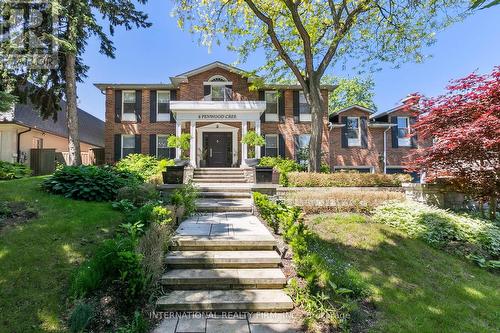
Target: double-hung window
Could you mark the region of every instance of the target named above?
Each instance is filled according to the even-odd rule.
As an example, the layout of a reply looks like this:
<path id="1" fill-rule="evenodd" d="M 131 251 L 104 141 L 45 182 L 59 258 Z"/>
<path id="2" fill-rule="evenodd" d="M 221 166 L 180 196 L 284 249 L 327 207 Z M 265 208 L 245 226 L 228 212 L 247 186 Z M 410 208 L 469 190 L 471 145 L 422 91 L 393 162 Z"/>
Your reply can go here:
<path id="1" fill-rule="evenodd" d="M 301 121 L 310 122 L 311 120 L 311 110 L 306 100 L 304 93 L 302 91 L 300 92 L 299 93 L 299 120 Z"/>
<path id="2" fill-rule="evenodd" d="M 298 136 L 298 144 L 297 159 L 299 163 L 305 167 L 309 166 L 309 150 L 310 134 L 302 134 Z"/>
<path id="3" fill-rule="evenodd" d="M 265 145 L 265 156 L 276 157 L 278 157 L 279 153 L 278 148 L 278 135 L 274 134 L 266 134 L 265 137 L 266 144 Z"/>
<path id="4" fill-rule="evenodd" d="M 410 133 L 410 125 L 409 118 L 407 117 L 397 117 L 397 128 L 398 146 L 401 147 L 410 147 L 411 145 L 411 139 L 409 135 Z"/>
<path id="5" fill-rule="evenodd" d="M 360 122 L 360 118 L 358 117 L 347 117 L 346 130 L 347 139 L 347 143 L 349 147 L 354 147 L 361 146 L 361 139 Z"/>
<path id="6" fill-rule="evenodd" d="M 122 135 L 122 158 L 126 157 L 127 155 L 135 153 L 135 135 Z"/>
<path id="7" fill-rule="evenodd" d="M 265 120 L 268 121 L 278 121 L 278 93 L 275 91 L 266 91 L 265 94 L 266 107 L 265 114 Z"/>
<path id="8" fill-rule="evenodd" d="M 157 121 L 170 121 L 170 106 L 169 108 L 170 100 L 170 91 L 157 91 Z"/>
<path id="9" fill-rule="evenodd" d="M 167 146 L 167 142 L 168 136 L 166 135 L 157 135 L 157 144 L 156 155 L 158 159 L 166 159 L 170 158 L 170 149 L 172 149 Z"/>
<path id="10" fill-rule="evenodd" d="M 211 100 L 214 101 L 224 101 L 225 99 L 225 86 L 223 85 L 212 84 L 211 87 Z"/>
<path id="11" fill-rule="evenodd" d="M 136 105 L 136 95 L 135 91 L 123 91 L 122 94 L 122 120 L 125 121 L 136 121 L 135 107 Z"/>

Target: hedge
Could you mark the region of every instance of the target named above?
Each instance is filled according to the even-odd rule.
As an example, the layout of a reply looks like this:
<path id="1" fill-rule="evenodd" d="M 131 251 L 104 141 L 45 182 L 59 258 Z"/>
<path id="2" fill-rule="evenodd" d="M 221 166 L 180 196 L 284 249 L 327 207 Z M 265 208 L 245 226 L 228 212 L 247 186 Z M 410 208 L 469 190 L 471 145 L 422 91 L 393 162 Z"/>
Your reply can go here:
<path id="1" fill-rule="evenodd" d="M 411 176 L 406 174 L 392 174 L 345 172 L 323 173 L 297 172 L 291 172 L 287 175 L 289 186 L 300 187 L 396 187 L 401 186 L 402 183 L 411 181 Z"/>

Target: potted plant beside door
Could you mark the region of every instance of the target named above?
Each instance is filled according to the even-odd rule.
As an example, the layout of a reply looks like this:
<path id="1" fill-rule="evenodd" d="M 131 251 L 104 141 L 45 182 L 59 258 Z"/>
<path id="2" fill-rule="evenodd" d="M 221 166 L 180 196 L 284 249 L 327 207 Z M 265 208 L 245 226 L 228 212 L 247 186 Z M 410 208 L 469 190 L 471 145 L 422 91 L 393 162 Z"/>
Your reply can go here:
<path id="1" fill-rule="evenodd" d="M 187 133 L 183 133 L 180 137 L 173 135 L 169 136 L 167 140 L 167 147 L 172 148 L 181 149 L 181 154 L 180 159 L 174 159 L 175 166 L 167 166 L 165 172 L 163 172 L 163 180 L 165 184 L 182 184 L 184 179 L 184 170 L 185 166 L 189 164 L 189 152 L 191 135 Z"/>
<path id="2" fill-rule="evenodd" d="M 265 145 L 265 138 L 260 135 L 259 135 L 254 131 L 249 131 L 241 138 L 241 143 L 246 144 L 248 147 L 248 157 L 249 158 L 245 159 L 245 164 L 250 167 L 254 167 L 255 166 L 259 163 L 259 159 L 255 158 L 256 147 L 259 147 Z"/>

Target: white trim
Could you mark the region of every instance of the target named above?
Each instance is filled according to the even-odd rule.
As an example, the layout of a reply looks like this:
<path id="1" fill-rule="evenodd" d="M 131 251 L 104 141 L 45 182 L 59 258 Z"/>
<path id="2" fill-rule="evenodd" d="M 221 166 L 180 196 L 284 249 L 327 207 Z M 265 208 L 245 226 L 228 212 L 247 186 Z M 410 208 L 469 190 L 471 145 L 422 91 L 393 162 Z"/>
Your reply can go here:
<path id="1" fill-rule="evenodd" d="M 168 99 L 170 104 L 171 96 L 171 91 L 169 90 L 159 90 L 157 91 L 156 92 L 156 121 L 159 122 L 164 122 L 162 121 L 169 122 L 170 120 L 170 112 L 166 114 L 159 114 L 159 99 L 158 97 L 159 93 L 168 93 L 169 97 Z"/>
<path id="2" fill-rule="evenodd" d="M 375 111 L 371 109 L 355 104 L 355 105 L 350 106 L 340 110 L 334 113 L 336 114 L 333 115 L 337 115 L 344 112 L 354 109 L 356 109 L 370 113 L 372 113 L 372 115 Z"/>
<path id="3" fill-rule="evenodd" d="M 358 138 L 356 139 L 347 138 L 347 142 L 348 147 L 361 147 L 361 121 L 360 117 L 352 116 L 348 116 L 347 118 L 347 122 L 349 122 L 349 119 L 357 119 L 357 123 L 358 127 L 357 126 L 358 134 Z M 346 131 L 348 131 L 350 129 L 347 127 Z"/>
<path id="4" fill-rule="evenodd" d="M 135 140 L 135 135 L 133 134 L 121 134 L 121 150 L 120 155 L 122 160 L 124 158 L 123 153 L 123 149 L 125 148 L 123 142 L 123 140 L 125 136 L 132 137 L 133 137 L 134 141 L 134 149 L 136 149 L 135 144 L 136 143 Z M 131 149 L 129 148 L 127 147 L 127 149 Z"/>
<path id="5" fill-rule="evenodd" d="M 136 99 L 137 97 L 136 91 L 134 90 L 122 90 L 121 109 L 121 115 L 122 121 L 133 121 L 133 122 L 137 121 L 137 118 L 135 112 L 132 114 L 129 113 L 125 114 L 124 111 L 124 102 L 125 98 L 124 97 L 125 93 L 134 93 L 134 103 L 137 103 Z M 126 115 L 127 117 L 124 116 Z"/>
<path id="6" fill-rule="evenodd" d="M 155 157 L 158 158 L 159 158 L 158 149 L 159 149 L 158 145 L 158 141 L 159 137 L 165 137 L 168 141 L 169 134 L 157 134 L 156 137 L 156 153 Z M 167 145 L 167 149 L 170 149 L 172 148 L 168 148 L 168 147 Z"/>
<path id="7" fill-rule="evenodd" d="M 370 173 L 374 173 L 374 167 L 372 166 L 367 166 L 369 165 L 363 166 L 343 166 L 337 165 L 333 167 L 334 172 L 335 171 L 339 169 L 345 169 L 350 170 L 350 169 L 354 170 L 363 169 L 370 169 Z"/>
<path id="8" fill-rule="evenodd" d="M 266 141 L 265 148 L 265 155 L 268 156 L 267 153 L 267 138 L 268 136 L 277 138 L 276 139 L 276 150 L 277 154 L 276 157 L 280 157 L 279 145 L 279 134 L 265 134 L 264 136 Z M 270 149 L 274 149 L 275 148 L 270 148 Z"/>
<path id="9" fill-rule="evenodd" d="M 399 128 L 400 130 L 399 123 L 399 119 L 406 119 L 407 125 L 406 129 L 407 129 L 409 135 L 411 130 L 410 125 L 410 118 L 406 116 L 397 116 L 397 124 L 396 122 L 398 137 L 398 147 L 411 147 L 411 137 L 400 138 L 399 135 Z"/>
<path id="10" fill-rule="evenodd" d="M 218 122 L 196 128 L 196 152 L 197 150 L 196 159 L 196 165 L 200 165 L 201 158 L 203 150 L 203 132 L 232 132 L 232 163 L 234 166 L 237 162 L 239 153 L 238 148 L 238 141 L 237 143 L 238 133 L 239 129 L 235 127 L 225 124 Z"/>

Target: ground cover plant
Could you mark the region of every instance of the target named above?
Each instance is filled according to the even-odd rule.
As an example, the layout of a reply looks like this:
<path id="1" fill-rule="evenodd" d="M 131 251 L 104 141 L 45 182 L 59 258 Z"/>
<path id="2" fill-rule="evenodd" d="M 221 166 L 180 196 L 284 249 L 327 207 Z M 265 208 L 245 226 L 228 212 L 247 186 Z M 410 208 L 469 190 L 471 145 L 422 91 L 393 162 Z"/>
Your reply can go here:
<path id="1" fill-rule="evenodd" d="M 405 232 L 411 237 L 421 239 L 433 246 L 468 257 L 482 266 L 499 269 L 500 267 L 500 228 L 497 222 L 472 217 L 466 214 L 459 214 L 414 202 L 408 201 L 399 203 L 393 202 L 387 203 L 375 209 L 373 219 L 377 222 L 386 224 Z"/>
<path id="2" fill-rule="evenodd" d="M 18 163 L 11 163 L 3 161 L 0 161 L 0 180 L 3 180 L 16 179 L 30 176 L 32 172 L 31 171 L 26 165 Z"/>
<path id="3" fill-rule="evenodd" d="M 100 243 L 110 237 L 121 222 L 122 214 L 112 208 L 109 203 L 103 203 L 71 200 L 62 196 L 52 195 L 40 190 L 39 186 L 45 177 L 34 177 L 0 182 L 0 202 L 26 202 L 39 214 L 23 225 L 13 225 L 1 230 L 0 243 L 0 309 L 1 315 L 0 332 L 60 332 L 66 330 L 64 322 L 67 309 L 66 303 L 69 281 L 75 267 L 96 250 Z"/>
<path id="4" fill-rule="evenodd" d="M 123 171 L 137 174 L 143 181 L 155 183 L 159 183 L 161 180 L 161 173 L 167 168 L 165 167 L 174 165 L 174 161 L 166 159 L 158 159 L 152 156 L 141 154 L 130 154 L 116 163 L 116 170 Z"/>
<path id="5" fill-rule="evenodd" d="M 121 171 L 109 166 L 102 167 L 81 165 L 82 166 L 64 166 L 56 170 L 53 175 L 44 180 L 41 187 L 50 193 L 62 195 L 68 198 L 90 201 L 111 201 L 115 199 L 119 189 L 125 186 L 133 186 L 138 184 L 142 181 L 135 174 L 127 171 Z"/>
<path id="6" fill-rule="evenodd" d="M 498 275 L 478 267 L 462 258 L 431 247 L 421 240 L 411 238 L 404 232 L 385 224 L 374 223 L 368 215 L 344 213 L 312 215 L 306 218 L 306 224 L 316 236 L 316 251 L 321 254 L 336 253 L 341 259 L 350 263 L 360 274 L 370 290 L 368 301 L 374 305 L 372 309 L 374 317 L 369 328 L 364 323 L 358 324 L 354 321 L 353 331 L 392 332 L 497 332 L 500 325 L 498 310 L 500 302 L 500 292 Z"/>
<path id="7" fill-rule="evenodd" d="M 320 322 L 333 326 L 337 329 L 348 329 L 352 315 L 358 312 L 357 300 L 367 295 L 367 289 L 359 273 L 339 257 L 336 252 L 321 252 L 317 250 L 317 236 L 309 231 L 307 227 L 303 222 L 303 217 L 301 209 L 297 207 L 288 206 L 279 201 L 273 201 L 266 195 L 255 192 L 253 197 L 260 216 L 275 232 L 281 234 L 284 240 L 289 244 L 293 254 L 293 260 L 297 268 L 297 272 L 302 280 L 291 280 L 289 290 L 296 303 L 300 304 L 310 315 L 310 319 L 305 323 L 313 326 Z"/>
<path id="8" fill-rule="evenodd" d="M 348 172 L 320 173 L 298 172 L 290 172 L 287 177 L 288 177 L 289 186 L 300 187 L 398 187 L 404 182 L 411 182 L 411 176 L 404 174 L 374 174 L 370 173 Z"/>
<path id="9" fill-rule="evenodd" d="M 330 188 L 326 189 L 304 190 L 297 191 L 291 190 L 279 195 L 287 204 L 292 205 L 300 206 L 304 212 L 309 214 L 323 212 L 333 212 L 338 213 L 343 212 L 370 213 L 378 206 L 387 201 L 401 201 L 405 200 L 405 195 L 403 192 L 383 190 L 364 190 L 350 191 L 343 188 Z"/>

